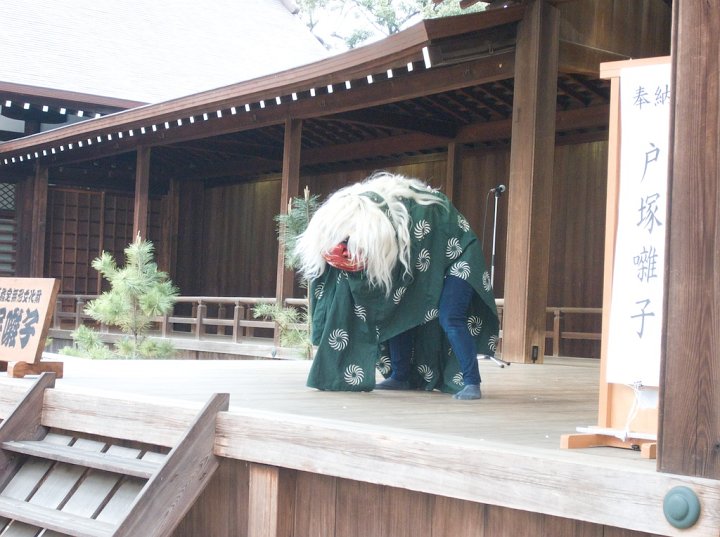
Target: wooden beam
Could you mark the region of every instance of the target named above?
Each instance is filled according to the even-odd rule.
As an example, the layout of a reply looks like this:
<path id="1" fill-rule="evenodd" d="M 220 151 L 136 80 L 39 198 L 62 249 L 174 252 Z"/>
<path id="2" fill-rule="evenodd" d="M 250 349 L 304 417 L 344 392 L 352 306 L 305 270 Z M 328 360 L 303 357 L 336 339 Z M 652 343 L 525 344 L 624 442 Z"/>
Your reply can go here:
<path id="1" fill-rule="evenodd" d="M 720 234 L 720 145 L 720 87 L 717 83 L 720 72 L 720 11 L 707 3 L 674 1 L 673 6 L 672 66 L 673 108 L 671 120 L 670 196 L 666 291 L 666 324 L 660 380 L 660 426 L 658 467 L 661 471 L 720 479 L 720 306 L 717 297 L 720 256 L 718 241 Z"/>
<path id="2" fill-rule="evenodd" d="M 577 73 L 595 77 L 599 77 L 600 63 L 625 60 L 631 59 L 627 56 L 564 40 L 560 40 L 558 64 L 558 71 L 562 73 Z"/>
<path id="3" fill-rule="evenodd" d="M 31 239 L 30 277 L 43 277 L 44 273 L 45 241 L 47 214 L 48 182 L 48 168 L 37 164 L 33 184 L 32 232 Z"/>
<path id="4" fill-rule="evenodd" d="M 323 118 L 325 120 L 332 120 L 336 119 L 345 123 L 352 123 L 397 129 L 401 130 L 418 132 L 448 138 L 454 138 L 457 133 L 457 126 L 449 122 L 411 116 L 403 114 L 395 114 L 377 110 L 358 110 L 360 111 L 346 112 Z"/>
<path id="5" fill-rule="evenodd" d="M 151 151 L 149 147 L 140 146 L 137 151 L 135 186 L 134 214 L 133 223 L 133 238 L 140 236 L 142 239 L 147 239 L 149 196 L 150 166 Z"/>
<path id="6" fill-rule="evenodd" d="M 288 205 L 293 197 L 298 196 L 299 192 L 300 161 L 301 149 L 302 120 L 287 120 L 285 128 L 284 153 L 280 205 L 279 210 L 281 214 L 288 214 Z M 276 294 L 277 304 L 282 306 L 286 298 L 293 296 L 294 282 L 294 271 L 285 268 L 285 256 L 281 247 L 278 252 Z"/>
<path id="7" fill-rule="evenodd" d="M 545 348 L 545 316 L 549 262 L 550 230 L 555 130 L 558 39 L 559 31 L 559 11 L 544 0 L 533 0 L 518 30 L 518 35 L 510 167 L 504 305 L 502 359 L 515 362 L 542 362 Z"/>
<path id="8" fill-rule="evenodd" d="M 447 152 L 446 171 L 445 180 L 443 190 L 445 194 L 451 202 L 453 202 L 455 186 L 462 178 L 462 161 L 463 149 L 461 145 L 453 141 L 448 146 Z"/>

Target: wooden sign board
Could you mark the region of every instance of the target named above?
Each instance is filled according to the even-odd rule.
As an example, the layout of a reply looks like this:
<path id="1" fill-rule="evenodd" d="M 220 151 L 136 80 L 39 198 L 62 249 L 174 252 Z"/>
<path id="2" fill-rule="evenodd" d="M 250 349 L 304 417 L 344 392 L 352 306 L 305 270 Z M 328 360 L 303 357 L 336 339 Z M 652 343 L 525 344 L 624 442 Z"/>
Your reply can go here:
<path id="1" fill-rule="evenodd" d="M 4 365 L 3 369 L 7 369 L 8 376 L 21 377 L 27 374 L 38 374 L 45 371 L 54 371 L 58 377 L 62 376 L 62 362 L 41 362 L 42 355 L 59 288 L 59 280 L 50 278 L 0 278 L 0 365 Z"/>
<path id="2" fill-rule="evenodd" d="M 667 200 L 667 166 L 670 107 L 670 57 L 661 57 L 601 64 L 601 77 L 611 80 L 611 96 L 609 126 L 603 316 L 598 425 L 578 429 L 581 434 L 562 435 L 561 448 L 608 446 L 638 449 L 644 457 L 654 458 L 657 439 L 658 419 L 658 393 L 664 281 L 664 235 Z"/>

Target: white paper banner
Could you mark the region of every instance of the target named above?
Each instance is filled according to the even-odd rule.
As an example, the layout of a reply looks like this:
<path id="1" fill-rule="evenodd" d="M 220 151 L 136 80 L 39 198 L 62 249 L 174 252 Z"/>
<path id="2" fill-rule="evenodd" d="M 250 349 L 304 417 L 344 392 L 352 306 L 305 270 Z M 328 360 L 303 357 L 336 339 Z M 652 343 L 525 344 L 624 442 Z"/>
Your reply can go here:
<path id="1" fill-rule="evenodd" d="M 659 379 L 663 310 L 665 247 L 668 196 L 667 191 L 669 142 L 670 92 L 670 63 L 622 69 L 620 77 L 620 106 L 621 128 L 619 201 L 611 303 L 608 350 L 606 360 L 606 382 L 627 384 L 640 383 L 644 386 L 659 386 Z"/>

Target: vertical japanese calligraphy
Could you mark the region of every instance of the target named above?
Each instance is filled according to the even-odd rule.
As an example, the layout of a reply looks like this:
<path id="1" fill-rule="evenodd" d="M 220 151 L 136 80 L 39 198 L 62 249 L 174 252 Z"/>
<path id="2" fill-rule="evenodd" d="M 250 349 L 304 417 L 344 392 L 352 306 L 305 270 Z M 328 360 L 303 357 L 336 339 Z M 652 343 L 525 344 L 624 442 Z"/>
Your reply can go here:
<path id="1" fill-rule="evenodd" d="M 50 318 L 57 297 L 58 283 L 56 279 L 22 278 L 0 278 L 0 361 L 36 363 L 41 357 Z"/>
<path id="2" fill-rule="evenodd" d="M 621 116 L 620 173 L 616 240 L 615 245 L 606 376 L 606 382 L 652 386 L 659 386 L 659 376 L 663 317 L 665 248 L 668 196 L 667 180 L 668 171 L 670 101 L 670 64 L 624 68 L 620 76 L 620 112 Z"/>

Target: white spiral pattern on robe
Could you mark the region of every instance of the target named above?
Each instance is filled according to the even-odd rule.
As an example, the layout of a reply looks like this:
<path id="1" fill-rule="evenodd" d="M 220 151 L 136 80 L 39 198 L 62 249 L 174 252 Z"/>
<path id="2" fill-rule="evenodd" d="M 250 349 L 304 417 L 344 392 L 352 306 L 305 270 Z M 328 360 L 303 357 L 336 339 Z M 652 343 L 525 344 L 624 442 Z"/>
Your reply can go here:
<path id="1" fill-rule="evenodd" d="M 401 287 L 397 289 L 393 295 L 393 301 L 395 304 L 399 304 L 407 290 L 407 288 L 405 287 Z"/>
<path id="2" fill-rule="evenodd" d="M 449 273 L 453 276 L 466 280 L 469 278 L 471 271 L 469 263 L 463 261 L 455 263 L 451 266 Z"/>
<path id="3" fill-rule="evenodd" d="M 439 310 L 436 308 L 434 308 L 426 312 L 424 320 L 426 323 L 434 319 L 438 318 L 439 314 Z"/>
<path id="4" fill-rule="evenodd" d="M 376 367 L 378 371 L 382 374 L 386 375 L 386 374 L 390 373 L 391 369 L 391 364 L 390 357 L 386 355 L 381 355 L 376 363 Z"/>
<path id="5" fill-rule="evenodd" d="M 458 215 L 458 224 L 459 228 L 465 232 L 467 232 L 470 230 L 470 226 L 468 221 L 461 215 Z"/>
<path id="6" fill-rule="evenodd" d="M 447 244 L 446 251 L 446 255 L 448 259 L 455 259 L 462 254 L 462 248 L 460 242 L 457 238 L 454 237 L 449 239 Z"/>
<path id="7" fill-rule="evenodd" d="M 420 365 L 417 369 L 421 376 L 423 377 L 426 382 L 430 382 L 433 378 L 434 377 L 434 373 L 430 367 L 426 365 Z"/>
<path id="8" fill-rule="evenodd" d="M 344 374 L 344 378 L 345 382 L 351 385 L 355 386 L 361 384 L 364 378 L 364 373 L 361 367 L 355 364 L 350 364 L 345 370 Z"/>
<path id="9" fill-rule="evenodd" d="M 464 385 L 464 381 L 463 376 L 461 372 L 458 372 L 453 376 L 452 381 L 455 384 L 459 386 L 463 386 Z"/>
<path id="10" fill-rule="evenodd" d="M 345 330 L 341 329 L 335 329 L 330 335 L 328 341 L 329 346 L 333 349 L 337 351 L 344 350 L 347 346 L 349 342 L 349 335 Z"/>
<path id="11" fill-rule="evenodd" d="M 415 266 L 420 272 L 424 272 L 429 269 L 431 260 L 431 256 L 429 250 L 424 247 L 419 253 Z"/>
<path id="12" fill-rule="evenodd" d="M 357 317 L 363 321 L 366 321 L 366 308 L 360 305 L 355 305 L 354 308 L 354 312 Z"/>
<path id="13" fill-rule="evenodd" d="M 492 288 L 492 284 L 489 272 L 486 270 L 483 274 L 482 279 L 482 284 L 484 289 L 489 292 Z"/>
<path id="14" fill-rule="evenodd" d="M 476 336 L 480 334 L 482 329 L 483 320 L 479 317 L 475 316 L 470 316 L 467 321 L 467 325 L 471 335 Z"/>
<path id="15" fill-rule="evenodd" d="M 489 349 L 494 352 L 496 351 L 498 345 L 499 339 L 498 335 L 493 335 L 489 338 L 488 345 Z"/>
<path id="16" fill-rule="evenodd" d="M 324 291 L 324 283 L 323 283 L 316 285 L 314 292 L 315 298 L 319 300 L 323 297 Z"/>
<path id="17" fill-rule="evenodd" d="M 423 219 L 423 220 L 418 221 L 415 225 L 413 229 L 413 234 L 418 241 L 422 239 L 431 232 L 431 227 L 428 221 Z"/>
<path id="18" fill-rule="evenodd" d="M 347 272 L 343 271 L 340 271 L 337 278 L 336 283 L 338 283 L 339 284 L 343 278 L 348 279 L 348 275 Z"/>

